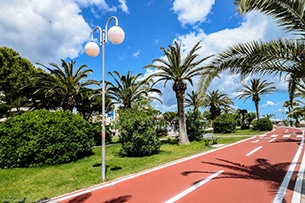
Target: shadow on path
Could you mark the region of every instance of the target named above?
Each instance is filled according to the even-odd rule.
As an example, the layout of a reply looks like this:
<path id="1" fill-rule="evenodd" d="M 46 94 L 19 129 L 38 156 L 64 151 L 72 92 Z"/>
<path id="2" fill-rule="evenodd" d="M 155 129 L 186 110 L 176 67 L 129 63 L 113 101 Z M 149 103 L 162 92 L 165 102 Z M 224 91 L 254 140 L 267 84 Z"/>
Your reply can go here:
<path id="1" fill-rule="evenodd" d="M 259 158 L 255 160 L 255 164 L 251 165 L 245 165 L 240 163 L 234 162 L 224 159 L 216 158 L 217 161 L 211 162 L 202 161 L 203 164 L 213 165 L 214 166 L 218 166 L 225 169 L 229 169 L 229 171 L 225 171 L 222 175 L 215 178 L 216 179 L 222 179 L 226 178 L 231 179 L 249 179 L 261 181 L 265 182 L 270 188 L 269 193 L 270 191 L 273 195 L 276 194 L 287 172 L 288 168 L 291 163 L 289 162 L 279 163 L 275 164 L 271 164 L 268 160 L 263 158 Z M 204 173 L 211 174 L 216 173 L 213 171 L 186 171 L 181 173 L 184 177 L 194 173 Z M 297 172 L 294 172 L 291 178 L 291 180 L 288 186 L 288 189 L 293 191 L 297 176 Z M 192 184 L 196 184 L 202 180 L 198 180 Z M 288 202 L 285 200 L 283 200 L 283 203 Z"/>

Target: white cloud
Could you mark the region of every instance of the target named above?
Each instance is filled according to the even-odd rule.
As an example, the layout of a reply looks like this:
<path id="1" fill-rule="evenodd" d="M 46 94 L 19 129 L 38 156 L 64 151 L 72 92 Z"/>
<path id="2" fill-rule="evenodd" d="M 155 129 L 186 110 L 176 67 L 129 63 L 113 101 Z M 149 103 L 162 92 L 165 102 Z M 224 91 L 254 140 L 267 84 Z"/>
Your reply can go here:
<path id="1" fill-rule="evenodd" d="M 192 25 L 197 23 L 198 22 L 203 22 L 206 20 L 206 16 L 209 14 L 213 4 L 214 4 L 215 0 L 187 0 L 189 1 L 181 0 L 175 0 L 173 3 L 173 9 L 176 14 L 178 14 L 178 20 L 183 24 L 181 25 L 190 24 Z"/>
<path id="2" fill-rule="evenodd" d="M 88 7 L 96 5 L 95 6 L 99 9 L 97 10 L 111 12 L 115 12 L 117 11 L 117 7 L 115 6 L 110 6 L 104 1 L 106 0 L 75 0 L 76 3 L 82 7 Z M 91 11 L 95 12 L 94 8 L 91 8 Z"/>
<path id="3" fill-rule="evenodd" d="M 0 1 L 0 46 L 7 46 L 19 52 L 21 56 L 29 59 L 32 63 L 37 62 L 45 64 L 52 62 L 58 62 L 62 58 L 77 58 L 83 51 L 83 43 L 89 40 L 91 31 L 90 27 L 81 14 L 81 7 L 85 7 L 96 8 L 90 6 L 94 5 L 100 10 L 108 12 L 115 12 L 118 6 L 110 6 L 103 0 L 68 0 L 64 1 L 60 0 L 28 0 L 26 1 L 14 0 L 8 1 Z M 124 12 L 128 12 L 128 8 L 125 0 L 119 0 L 119 6 Z"/>
<path id="4" fill-rule="evenodd" d="M 0 1 L 0 31 L 1 35 L 0 40 L 0 46 L 7 46 L 19 52 L 24 57 L 33 62 L 49 63 L 59 59 L 68 57 L 73 58 L 77 57 L 82 49 L 82 43 L 88 39 L 91 29 L 80 14 L 80 10 L 77 4 L 71 1 L 51 0 L 42 1 L 38 0 L 14 1 Z"/>
<path id="5" fill-rule="evenodd" d="M 262 107 L 270 106 L 274 106 L 276 104 L 274 102 L 267 100 L 265 104 L 262 105 Z"/>
<path id="6" fill-rule="evenodd" d="M 96 9 L 100 10 L 98 11 L 109 12 L 116 12 L 119 7 L 123 12 L 128 13 L 129 13 L 129 10 L 127 5 L 126 0 L 118 0 L 119 4 L 118 6 L 114 5 L 110 5 L 104 0 L 75 0 L 76 3 L 81 7 L 93 7 L 91 8 L 90 8 L 92 13 L 95 14 L 96 17 L 98 17 L 98 12 L 96 12 Z M 96 6 L 96 8 L 94 7 L 91 6 Z"/>
<path id="7" fill-rule="evenodd" d="M 140 51 L 138 49 L 138 51 L 133 53 L 134 58 L 135 57 L 138 57 L 140 55 Z"/>
<path id="8" fill-rule="evenodd" d="M 128 13 L 129 13 L 129 10 L 127 6 L 126 0 L 119 0 L 120 4 L 120 6 L 119 6 L 122 10 L 123 12 Z"/>

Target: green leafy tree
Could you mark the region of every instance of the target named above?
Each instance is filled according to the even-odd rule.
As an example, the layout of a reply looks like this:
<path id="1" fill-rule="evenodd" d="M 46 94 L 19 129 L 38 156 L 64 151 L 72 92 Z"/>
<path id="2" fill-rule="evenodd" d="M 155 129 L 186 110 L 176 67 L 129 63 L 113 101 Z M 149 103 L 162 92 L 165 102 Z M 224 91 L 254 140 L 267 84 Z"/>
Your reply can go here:
<path id="1" fill-rule="evenodd" d="M 241 124 L 245 123 L 247 113 L 248 113 L 247 109 L 238 109 L 237 112 L 240 116 L 241 118 Z"/>
<path id="2" fill-rule="evenodd" d="M 131 108 L 132 104 L 142 100 L 146 100 L 155 99 L 161 102 L 158 98 L 153 96 L 153 92 L 159 95 L 161 95 L 161 91 L 158 89 L 154 88 L 150 85 L 152 80 L 148 78 L 140 80 L 142 79 L 139 78 L 143 76 L 144 75 L 140 73 L 136 75 L 132 75 L 132 74 L 129 70 L 127 74 L 128 75 L 122 75 L 118 72 L 116 71 L 115 71 L 107 73 L 113 78 L 115 83 L 107 82 L 107 92 L 109 96 L 112 100 L 114 105 L 115 104 L 120 104 L 125 108 Z"/>
<path id="3" fill-rule="evenodd" d="M 204 68 L 203 66 L 200 66 L 208 57 L 197 60 L 198 56 L 197 52 L 201 47 L 199 42 L 192 48 L 184 59 L 182 59 L 181 54 L 182 54 L 181 45 L 175 41 L 173 45 L 169 45 L 168 49 L 161 47 L 161 50 L 164 52 L 165 58 L 154 59 L 152 64 L 144 67 L 147 68 L 154 68 L 158 70 L 149 77 L 156 78 L 156 83 L 160 81 L 165 81 L 164 86 L 166 85 L 168 81 L 174 82 L 172 88 L 176 95 L 178 111 L 179 125 L 179 143 L 184 144 L 188 144 L 189 140 L 187 135 L 184 109 L 185 93 L 187 87 L 186 80 L 193 86 L 193 77 L 200 75 Z"/>
<path id="4" fill-rule="evenodd" d="M 260 81 L 262 80 L 258 79 L 251 79 L 250 82 L 250 84 L 248 85 L 243 84 L 243 89 L 242 89 L 238 91 L 239 95 L 237 98 L 240 99 L 245 98 L 245 101 L 251 98 L 255 105 L 257 119 L 261 118 L 260 117 L 259 104 L 260 99 L 261 101 L 261 95 L 270 94 L 270 93 L 275 91 L 277 89 L 273 86 L 270 86 L 275 83 L 271 82 L 267 82 L 267 80 Z"/>
<path id="5" fill-rule="evenodd" d="M 246 118 L 246 120 L 248 124 L 249 127 L 254 119 L 255 121 L 256 115 L 256 113 L 252 112 L 248 112 Z"/>
<path id="6" fill-rule="evenodd" d="M 0 47 L 0 111 L 1 117 L 8 117 L 13 115 L 12 108 L 15 108 L 16 113 L 21 112 L 21 107 L 27 107 L 31 108 L 32 102 L 30 102 L 35 100 L 33 96 L 31 91 L 26 91 L 22 89 L 25 85 L 29 84 L 29 80 L 30 76 L 37 72 L 37 69 L 26 59 L 20 56 L 19 53 L 12 49 L 7 47 Z"/>
<path id="7" fill-rule="evenodd" d="M 164 115 L 163 116 L 165 120 L 168 124 L 170 128 L 176 131 L 177 129 L 178 131 L 179 125 L 179 120 L 178 122 L 177 112 L 166 112 L 162 114 Z"/>
<path id="8" fill-rule="evenodd" d="M 99 83 L 94 80 L 85 80 L 89 73 L 93 73 L 91 69 L 88 69 L 86 65 L 82 65 L 78 67 L 74 70 L 75 61 L 67 62 L 62 59 L 61 62 L 62 62 L 61 66 L 54 63 L 48 64 L 52 67 L 48 67 L 40 63 L 37 63 L 47 69 L 51 73 L 47 74 L 37 74 L 33 76 L 34 84 L 37 89 L 36 93 L 43 93 L 46 99 L 51 98 L 51 100 L 57 101 L 62 109 L 72 111 L 76 106 L 76 99 L 82 91 L 87 91 L 86 87 L 90 85 L 98 85 Z"/>
<path id="9" fill-rule="evenodd" d="M 219 90 L 212 90 L 214 91 L 209 91 L 204 100 L 205 107 L 209 107 L 210 115 L 211 116 L 210 119 L 213 120 L 221 114 L 222 108 L 232 105 L 233 105 L 233 103 L 231 99 L 225 94 L 219 92 Z"/>

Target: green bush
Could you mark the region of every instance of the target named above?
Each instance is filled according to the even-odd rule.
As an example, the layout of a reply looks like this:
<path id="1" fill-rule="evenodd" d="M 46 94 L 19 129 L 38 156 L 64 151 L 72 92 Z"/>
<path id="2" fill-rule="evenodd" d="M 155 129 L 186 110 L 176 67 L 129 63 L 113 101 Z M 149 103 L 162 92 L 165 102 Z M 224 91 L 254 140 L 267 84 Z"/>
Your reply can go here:
<path id="1" fill-rule="evenodd" d="M 243 123 L 242 125 L 241 123 L 241 129 L 240 127 L 241 130 L 250 129 L 250 127 L 247 123 Z"/>
<path id="2" fill-rule="evenodd" d="M 213 121 L 213 125 L 214 133 L 232 133 L 236 131 L 236 128 L 237 124 L 235 118 L 232 114 L 223 114 L 219 116 Z"/>
<path id="3" fill-rule="evenodd" d="M 118 129 L 119 131 L 119 135 L 120 141 L 122 145 L 122 154 L 127 156 L 138 157 L 147 156 L 158 153 L 160 148 L 160 142 L 157 135 L 156 129 L 154 128 L 156 121 L 156 116 L 152 110 L 148 109 L 142 109 L 136 105 L 133 109 L 120 109 L 118 115 L 119 113 L 119 118 L 117 122 Z"/>
<path id="4" fill-rule="evenodd" d="M 7 119 L 5 122 L 0 124 L 0 168 L 27 167 L 59 164 L 74 161 L 92 154 L 93 136 L 90 132 L 92 126 L 80 116 L 72 114 L 71 112 L 50 112 L 46 110 L 35 110 L 37 111 L 27 112 L 21 115 Z"/>
<path id="5" fill-rule="evenodd" d="M 189 140 L 190 141 L 198 141 L 202 139 L 202 135 L 204 134 L 205 124 L 206 123 L 202 122 L 201 115 L 199 111 L 188 111 L 186 115 L 186 117 L 187 133 Z"/>
<path id="6" fill-rule="evenodd" d="M 94 139 L 94 145 L 99 146 L 97 145 L 101 145 L 101 137 L 102 129 L 101 122 L 96 122 L 98 123 L 92 123 L 92 127 L 90 131 L 90 134 L 91 132 Z M 109 144 L 110 143 L 112 143 L 112 134 L 109 128 L 109 126 L 106 126 L 106 137 L 105 142 Z"/>
<path id="7" fill-rule="evenodd" d="M 253 128 L 254 130 L 267 131 L 271 131 L 273 129 L 273 125 L 271 120 L 268 118 L 263 118 L 259 119 L 255 122 L 253 124 Z"/>

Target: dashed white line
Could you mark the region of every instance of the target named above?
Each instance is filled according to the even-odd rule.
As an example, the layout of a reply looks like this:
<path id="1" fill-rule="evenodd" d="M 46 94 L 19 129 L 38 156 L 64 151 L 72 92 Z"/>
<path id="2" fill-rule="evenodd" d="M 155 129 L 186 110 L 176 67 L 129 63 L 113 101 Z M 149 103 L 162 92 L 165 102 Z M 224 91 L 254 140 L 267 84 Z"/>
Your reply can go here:
<path id="1" fill-rule="evenodd" d="M 173 203 L 178 200 L 195 190 L 200 187 L 204 184 L 211 180 L 219 175 L 225 171 L 223 170 L 221 170 L 213 174 L 196 184 L 192 186 L 175 196 L 165 202 L 166 203 Z"/>
<path id="2" fill-rule="evenodd" d="M 246 156 L 250 156 L 251 155 L 262 148 L 262 146 L 260 146 L 250 152 L 246 154 Z"/>
<path id="3" fill-rule="evenodd" d="M 282 203 L 286 193 L 288 185 L 293 174 L 295 168 L 297 164 L 299 158 L 301 154 L 304 143 L 304 138 L 302 138 L 301 142 L 295 155 L 290 165 L 282 183 L 274 199 L 273 203 Z"/>
<path id="4" fill-rule="evenodd" d="M 292 135 L 285 135 L 282 137 L 288 138 Z"/>
<path id="5" fill-rule="evenodd" d="M 276 134 L 274 134 L 269 137 L 274 137 L 272 138 L 279 136 Z"/>
<path id="6" fill-rule="evenodd" d="M 274 139 L 269 140 L 270 143 L 276 140 L 276 138 L 272 138 Z"/>
<path id="7" fill-rule="evenodd" d="M 301 202 L 302 188 L 304 174 L 305 168 L 305 152 L 304 152 L 300 168 L 296 179 L 296 183 L 294 188 L 293 197 L 291 202 Z"/>

